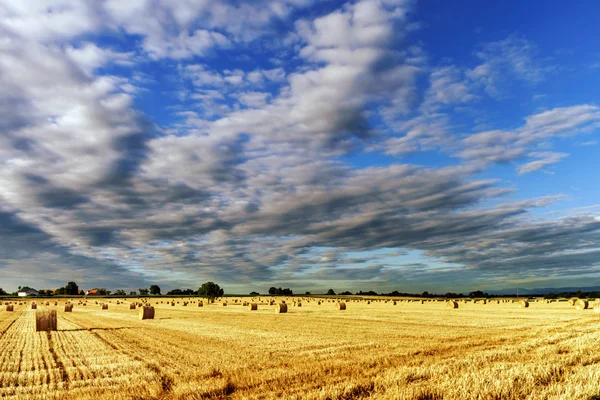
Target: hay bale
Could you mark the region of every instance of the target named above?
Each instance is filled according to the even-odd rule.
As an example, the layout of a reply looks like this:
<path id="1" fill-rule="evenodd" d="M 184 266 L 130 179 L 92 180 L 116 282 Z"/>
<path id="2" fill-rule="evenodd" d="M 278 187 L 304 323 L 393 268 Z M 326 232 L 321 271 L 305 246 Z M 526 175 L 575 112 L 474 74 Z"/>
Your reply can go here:
<path id="1" fill-rule="evenodd" d="M 288 308 L 286 303 L 280 303 L 278 304 L 277 304 L 275 309 L 276 313 L 287 313 Z"/>
<path id="2" fill-rule="evenodd" d="M 519 307 L 522 308 L 528 308 L 529 306 L 529 302 L 526 300 L 519 300 Z"/>
<path id="3" fill-rule="evenodd" d="M 250 303 L 249 306 L 249 310 L 252 311 L 258 310 L 258 304 L 256 303 Z"/>
<path id="4" fill-rule="evenodd" d="M 396 301 L 393 301 L 393 304 L 394 306 L 398 304 L 397 303 Z"/>
<path id="5" fill-rule="evenodd" d="M 36 332 L 53 331 L 57 331 L 57 315 L 56 310 L 41 310 L 36 312 L 35 316 L 36 320 Z"/>
<path id="6" fill-rule="evenodd" d="M 102 304 L 101 306 L 101 310 L 108 310 L 108 304 Z"/>
<path id="7" fill-rule="evenodd" d="M 183 302 L 183 306 L 187 306 L 188 304 L 188 302 Z"/>
<path id="8" fill-rule="evenodd" d="M 37 304 L 34 302 L 31 303 L 31 308 L 32 310 L 36 310 L 37 308 Z"/>
<path id="9" fill-rule="evenodd" d="M 581 299 L 577 300 L 575 307 L 578 310 L 583 310 L 588 308 L 589 304 L 587 300 L 586 300 Z"/>
<path id="10" fill-rule="evenodd" d="M 132 303 L 131 305 L 130 303 L 129 309 L 132 310 L 136 310 L 136 304 Z"/>
<path id="11" fill-rule="evenodd" d="M 13 312 L 14 310 L 14 306 L 12 305 L 6 305 L 6 307 L 5 311 L 8 312 Z"/>
<path id="12" fill-rule="evenodd" d="M 65 304 L 64 308 L 64 312 L 72 312 L 73 308 L 73 304 Z"/>
<path id="13" fill-rule="evenodd" d="M 201 301 L 199 301 L 197 305 L 199 307 L 203 307 L 203 302 Z"/>
<path id="14" fill-rule="evenodd" d="M 453 300 L 448 300 L 446 303 L 446 307 L 448 308 L 457 309 L 459 306 L 457 301 Z"/>
<path id="15" fill-rule="evenodd" d="M 223 302 L 222 304 L 223 306 L 227 306 L 227 302 Z"/>
<path id="16" fill-rule="evenodd" d="M 572 306 L 575 306 L 576 302 L 580 299 L 576 298 L 572 298 L 568 300 L 568 304 Z"/>
<path id="17" fill-rule="evenodd" d="M 297 307 L 301 307 L 302 305 L 301 301 L 300 303 L 299 301 L 297 304 Z"/>
<path id="18" fill-rule="evenodd" d="M 275 301 L 274 300 L 270 300 L 269 303 L 270 307 L 271 306 L 275 305 Z"/>
<path id="19" fill-rule="evenodd" d="M 338 302 L 337 305 L 337 309 L 340 310 L 346 310 L 346 303 L 344 302 Z"/>
<path id="20" fill-rule="evenodd" d="M 593 308 L 594 312 L 595 315 L 596 313 L 596 315 L 600 316 L 600 303 L 595 303 Z"/>
<path id="21" fill-rule="evenodd" d="M 140 320 L 153 319 L 155 318 L 155 311 L 154 307 L 150 306 L 142 306 L 144 307 L 140 307 L 138 312 L 139 318 Z"/>

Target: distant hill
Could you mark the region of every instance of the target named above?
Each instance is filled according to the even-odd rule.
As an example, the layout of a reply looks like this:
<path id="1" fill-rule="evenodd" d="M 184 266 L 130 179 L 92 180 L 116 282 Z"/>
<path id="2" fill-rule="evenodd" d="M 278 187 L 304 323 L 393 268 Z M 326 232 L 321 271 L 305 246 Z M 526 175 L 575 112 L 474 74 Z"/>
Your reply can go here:
<path id="1" fill-rule="evenodd" d="M 536 288 L 532 289 L 522 288 L 518 288 L 518 294 L 522 295 L 537 294 L 560 293 L 573 293 L 579 290 L 583 292 L 600 292 L 600 286 L 594 286 L 592 287 L 570 287 L 548 288 Z M 503 295 L 516 294 L 517 290 L 516 288 L 506 288 L 508 289 L 490 290 L 483 290 L 490 294 L 499 294 Z"/>

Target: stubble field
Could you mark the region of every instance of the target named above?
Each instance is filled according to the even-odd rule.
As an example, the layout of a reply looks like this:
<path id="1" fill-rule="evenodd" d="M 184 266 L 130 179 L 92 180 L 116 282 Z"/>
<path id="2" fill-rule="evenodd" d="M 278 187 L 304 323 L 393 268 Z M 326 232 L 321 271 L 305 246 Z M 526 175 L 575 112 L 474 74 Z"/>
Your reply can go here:
<path id="1" fill-rule="evenodd" d="M 447 309 L 443 302 L 397 302 L 347 302 L 347 311 L 338 311 L 334 302 L 303 301 L 301 307 L 292 306 L 293 299 L 288 298 L 288 314 L 276 314 L 273 306 L 261 303 L 255 312 L 228 299 L 227 308 L 217 302 L 200 308 L 193 304 L 155 304 L 155 320 L 139 320 L 137 311 L 129 309 L 130 300 L 118 305 L 112 299 L 108 310 L 103 310 L 90 298 L 85 306 L 76 303 L 72 313 L 64 313 L 64 300 L 57 306 L 38 301 L 38 310 L 58 309 L 58 332 L 35 332 L 35 313 L 28 302 L 7 313 L 0 307 L 0 397 L 23 399 L 279 399 L 588 399 L 600 399 L 600 318 L 590 310 L 577 311 L 566 303 L 533 303 L 525 310 L 512 303 L 496 304 L 459 303 L 459 309 Z"/>

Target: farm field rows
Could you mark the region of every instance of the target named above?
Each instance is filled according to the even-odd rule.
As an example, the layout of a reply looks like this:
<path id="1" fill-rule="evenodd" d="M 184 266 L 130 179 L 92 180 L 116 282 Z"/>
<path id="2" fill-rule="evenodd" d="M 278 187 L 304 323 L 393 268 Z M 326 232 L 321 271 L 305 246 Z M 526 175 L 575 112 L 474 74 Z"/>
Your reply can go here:
<path id="1" fill-rule="evenodd" d="M 139 320 L 137 311 L 129 309 L 129 299 L 118 306 L 113 298 L 105 311 L 90 298 L 86 306 L 75 304 L 73 312 L 64 313 L 64 300 L 57 306 L 39 304 L 38 309 L 56 309 L 58 313 L 58 331 L 35 333 L 35 312 L 28 303 L 16 305 L 13 312 L 0 311 L 0 397 L 20 399 L 194 399 L 217 398 L 244 399 L 351 399 L 358 398 L 391 399 L 591 399 L 600 397 L 600 318 L 590 310 L 577 311 L 566 303 L 533 303 L 525 310 L 512 303 L 494 304 L 460 303 L 459 309 L 447 309 L 443 302 L 410 303 L 348 302 L 346 311 L 337 310 L 334 302 L 302 301 L 302 307 L 293 306 L 289 297 L 287 314 L 276 314 L 273 306 L 261 303 L 257 311 L 252 311 L 229 298 L 227 308 L 218 303 L 198 307 L 193 303 L 187 306 L 151 303 L 157 312 L 154 320 Z"/>

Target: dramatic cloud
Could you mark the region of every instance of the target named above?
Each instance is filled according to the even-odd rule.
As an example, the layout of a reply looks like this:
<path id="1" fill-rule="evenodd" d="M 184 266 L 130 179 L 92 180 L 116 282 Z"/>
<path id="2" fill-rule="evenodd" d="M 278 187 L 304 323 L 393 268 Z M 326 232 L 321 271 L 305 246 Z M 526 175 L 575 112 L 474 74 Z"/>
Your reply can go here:
<path id="1" fill-rule="evenodd" d="M 518 281 L 543 277 L 585 277 L 597 273 L 599 223 L 597 216 L 584 209 L 567 217 L 539 219 L 539 210 L 565 199 L 560 190 L 550 189 L 521 201 L 514 182 L 536 171 L 553 173 L 573 150 L 560 143 L 592 144 L 600 124 L 600 109 L 590 101 L 559 102 L 544 109 L 523 108 L 518 115 L 486 121 L 496 108 L 482 106 L 506 97 L 504 80 L 541 85 L 552 70 L 534 43 L 516 35 L 477 47 L 475 61 L 461 63 L 428 55 L 426 44 L 415 37 L 414 1 L 364 0 L 342 3 L 299 0 L 261 1 L 102 1 L 49 0 L 12 2 L 0 4 L 0 268 L 7 286 L 57 287 L 72 278 L 83 285 L 133 289 L 158 281 L 169 287 L 193 287 L 209 278 L 243 292 L 277 284 L 299 288 L 344 286 L 352 289 L 459 290 L 475 283 L 503 287 L 502 276 Z M 512 175 L 495 177 L 494 164 L 519 163 Z"/>

